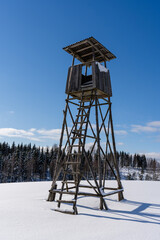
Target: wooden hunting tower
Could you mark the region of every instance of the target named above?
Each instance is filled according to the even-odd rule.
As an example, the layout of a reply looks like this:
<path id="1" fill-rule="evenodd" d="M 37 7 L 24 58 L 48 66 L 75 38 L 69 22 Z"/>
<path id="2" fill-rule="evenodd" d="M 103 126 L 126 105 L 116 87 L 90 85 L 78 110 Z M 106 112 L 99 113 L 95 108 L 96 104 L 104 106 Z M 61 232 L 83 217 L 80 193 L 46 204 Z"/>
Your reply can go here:
<path id="1" fill-rule="evenodd" d="M 72 66 L 70 68 L 69 67 L 65 93 L 67 94 L 65 110 L 63 112 L 64 116 L 59 146 L 58 155 L 55 166 L 53 180 L 51 188 L 49 191 L 48 201 L 54 201 L 56 198 L 58 203 L 57 211 L 74 214 L 78 214 L 77 207 L 77 200 L 79 195 L 99 197 L 100 199 L 100 210 L 104 207 L 107 211 L 107 206 L 104 197 L 114 194 L 118 194 L 118 199 L 123 200 L 123 190 L 120 178 L 116 154 L 116 147 L 115 142 L 110 99 L 112 95 L 111 83 L 109 70 L 106 67 L 106 61 L 110 61 L 116 57 L 99 42 L 95 38 L 91 37 L 63 48 L 67 52 L 73 56 Z M 112 179 L 116 179 L 117 187 L 108 186 L 109 182 L 108 179 Z M 61 186 L 57 189 L 56 181 L 62 178 Z M 62 205 L 72 206 L 71 210 L 62 209 Z M 76 58 L 82 63 L 75 65 L 74 63 Z M 80 180 L 85 180 L 86 185 L 81 183 L 85 182 Z M 58 195 L 58 200 L 56 197 L 56 192 Z M 90 151 L 87 151 L 90 145 Z M 86 189 L 90 189 L 89 193 Z"/>

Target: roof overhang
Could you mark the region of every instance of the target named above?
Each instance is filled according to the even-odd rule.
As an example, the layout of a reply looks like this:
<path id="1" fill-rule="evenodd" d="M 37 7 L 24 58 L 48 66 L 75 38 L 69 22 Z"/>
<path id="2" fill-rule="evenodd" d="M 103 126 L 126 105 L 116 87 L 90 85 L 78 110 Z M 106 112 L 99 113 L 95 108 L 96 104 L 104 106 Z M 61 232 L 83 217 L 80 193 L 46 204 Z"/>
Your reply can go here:
<path id="1" fill-rule="evenodd" d="M 117 57 L 113 54 L 99 42 L 93 37 L 89 37 L 89 38 L 83 40 L 75 43 L 63 48 L 64 50 L 76 58 L 81 62 L 85 64 L 86 64 L 94 60 L 95 61 L 101 62 L 105 61 L 109 61 Z M 94 55 L 94 59 L 93 57 Z"/>

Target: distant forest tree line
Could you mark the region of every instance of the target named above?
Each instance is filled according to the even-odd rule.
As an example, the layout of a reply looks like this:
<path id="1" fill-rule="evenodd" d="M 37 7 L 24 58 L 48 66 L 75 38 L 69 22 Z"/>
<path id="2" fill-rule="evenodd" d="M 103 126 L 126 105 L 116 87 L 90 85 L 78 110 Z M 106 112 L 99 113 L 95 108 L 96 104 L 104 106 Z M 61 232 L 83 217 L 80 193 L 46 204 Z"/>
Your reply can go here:
<path id="1" fill-rule="evenodd" d="M 11 146 L 7 143 L 3 142 L 4 143 L 0 143 L 0 183 L 13 182 L 36 181 L 44 181 L 52 179 L 58 152 L 58 148 L 56 144 L 51 148 L 41 148 L 34 145 L 28 144 L 29 145 L 20 144 L 16 146 L 14 142 Z M 142 175 L 146 170 L 155 173 L 158 168 L 158 172 L 160 168 L 160 163 L 154 159 L 146 159 L 146 155 L 138 155 L 140 154 L 131 155 L 122 151 L 123 152 L 117 152 L 117 156 L 119 167 L 120 169 L 125 168 L 130 168 L 137 169 L 141 170 Z M 98 161 L 96 152 L 90 156 L 89 150 L 87 153 L 90 158 L 93 168 L 95 176 L 98 174 L 97 171 Z M 113 176 L 112 173 L 106 165 L 106 177 L 112 180 Z M 87 163 L 84 170 L 84 174 L 88 176 L 86 177 L 91 177 Z M 110 156 L 108 156 L 108 160 L 110 161 Z M 150 178 L 145 180 L 151 180 Z"/>

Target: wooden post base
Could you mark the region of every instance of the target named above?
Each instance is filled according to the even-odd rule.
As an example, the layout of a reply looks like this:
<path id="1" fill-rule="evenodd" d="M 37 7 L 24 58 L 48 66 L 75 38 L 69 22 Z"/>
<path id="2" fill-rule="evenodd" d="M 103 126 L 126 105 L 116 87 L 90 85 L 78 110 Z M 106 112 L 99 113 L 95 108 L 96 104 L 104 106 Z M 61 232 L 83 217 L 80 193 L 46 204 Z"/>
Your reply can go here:
<path id="1" fill-rule="evenodd" d="M 56 189 L 57 189 L 57 184 L 54 184 L 56 185 L 52 188 L 51 189 L 50 191 L 49 189 L 49 193 L 47 201 L 51 201 L 49 202 L 54 201 L 55 201 L 56 193 L 51 190 Z"/>

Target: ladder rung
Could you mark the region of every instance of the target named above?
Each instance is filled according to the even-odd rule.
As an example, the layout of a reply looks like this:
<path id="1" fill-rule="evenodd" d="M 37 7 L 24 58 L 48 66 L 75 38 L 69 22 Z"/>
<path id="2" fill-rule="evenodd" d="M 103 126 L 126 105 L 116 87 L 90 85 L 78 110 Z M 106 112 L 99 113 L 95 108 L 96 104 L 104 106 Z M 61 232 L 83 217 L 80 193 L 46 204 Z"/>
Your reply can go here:
<path id="1" fill-rule="evenodd" d="M 74 175 L 78 174 L 79 175 L 82 173 L 78 172 L 70 171 L 70 172 L 65 170 L 63 171 L 67 174 Z"/>
<path id="2" fill-rule="evenodd" d="M 81 134 L 83 135 L 76 137 L 72 137 L 70 138 L 75 139 L 78 138 L 76 139 L 80 138 L 84 138 L 85 136 L 85 135 Z M 87 137 L 91 138 L 96 139 L 96 137 L 88 135 L 86 135 L 86 137 Z M 76 134 L 76 133 L 75 132 L 75 134 Z M 78 136 L 78 133 L 77 134 Z M 79 133 L 79 135 L 80 135 L 80 134 Z"/>
<path id="3" fill-rule="evenodd" d="M 78 135 L 82 134 L 81 133 L 81 131 L 85 131 L 85 129 L 80 130 L 82 129 L 78 129 L 77 131 L 73 131 L 72 133 Z"/>
<path id="4" fill-rule="evenodd" d="M 90 108 L 89 104 L 88 106 L 85 106 L 77 108 L 79 111 L 79 109 Z"/>
<path id="5" fill-rule="evenodd" d="M 78 130 L 71 132 L 75 134 L 80 134 L 81 129 L 76 129 Z M 85 129 L 84 128 L 84 130 L 85 130 Z"/>
<path id="6" fill-rule="evenodd" d="M 86 116 L 90 113 L 87 112 L 86 114 L 81 114 L 75 116 Z"/>
<path id="7" fill-rule="evenodd" d="M 78 145 L 70 145 L 70 147 L 82 147 L 84 145 L 80 144 Z"/>
<path id="8" fill-rule="evenodd" d="M 55 211 L 68 214 L 75 214 L 77 213 L 73 210 L 69 210 L 63 209 L 65 210 L 61 209 L 54 209 Z"/>
<path id="9" fill-rule="evenodd" d="M 82 122 L 75 122 L 78 124 L 82 124 L 87 123 L 87 121 L 83 121 L 82 119 Z"/>
<path id="10" fill-rule="evenodd" d="M 64 203 L 71 203 L 75 204 L 76 201 L 74 200 L 57 200 L 57 202 Z"/>
<path id="11" fill-rule="evenodd" d="M 71 164 L 77 164 L 77 165 L 81 163 L 79 162 L 65 162 L 64 164 L 68 165 Z"/>
<path id="12" fill-rule="evenodd" d="M 73 156 L 82 155 L 82 153 L 68 153 L 67 155 Z"/>
<path id="13" fill-rule="evenodd" d="M 72 131 L 72 133 L 76 133 L 81 131 L 85 131 L 87 129 L 77 129 L 76 131 Z"/>
<path id="14" fill-rule="evenodd" d="M 71 137 L 71 139 L 79 139 L 84 138 L 84 135 L 80 135 L 82 136 Z"/>

